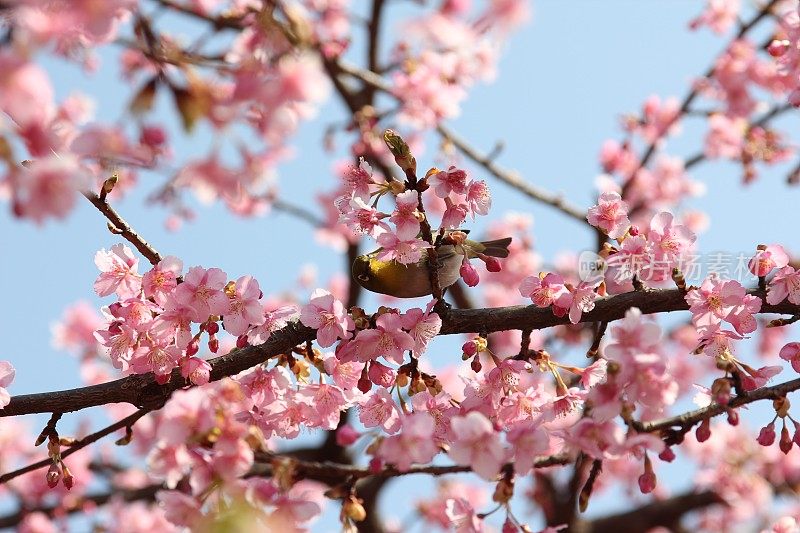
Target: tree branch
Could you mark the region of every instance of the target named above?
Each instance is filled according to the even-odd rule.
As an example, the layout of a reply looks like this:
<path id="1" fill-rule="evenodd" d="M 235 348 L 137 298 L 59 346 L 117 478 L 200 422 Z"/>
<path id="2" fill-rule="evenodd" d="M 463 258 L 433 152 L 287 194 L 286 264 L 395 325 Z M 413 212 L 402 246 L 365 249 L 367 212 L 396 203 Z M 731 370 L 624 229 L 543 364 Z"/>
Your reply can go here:
<path id="1" fill-rule="evenodd" d="M 121 236 L 129 242 L 153 265 L 157 264 L 162 258 L 159 252 L 155 249 L 128 224 L 105 199 L 101 199 L 98 195 L 93 192 L 84 192 L 83 194 L 109 221 L 112 232 Z"/>
<path id="2" fill-rule="evenodd" d="M 152 374 L 134 375 L 107 383 L 63 391 L 13 396 L 6 407 L 0 411 L 0 417 L 35 413 L 70 412 L 108 403 L 129 403 L 139 407 L 161 405 L 174 391 L 189 385 L 176 368 L 167 384 L 161 385 L 156 383 Z M 511 330 L 537 330 L 570 323 L 568 317 L 555 316 L 551 309 L 520 305 L 500 308 L 466 309 L 452 309 L 443 321 L 440 334 L 483 333 Z M 215 381 L 244 371 L 315 337 L 315 330 L 295 322 L 276 332 L 263 344 L 235 350 L 226 355 L 211 359 L 211 380 Z M 680 289 L 667 290 L 633 291 L 597 300 L 594 310 L 581 316 L 580 322 L 609 322 L 623 318 L 628 309 L 637 307 L 645 314 L 663 313 L 689 309 Z M 800 307 L 785 301 L 777 305 L 763 304 L 760 312 L 793 315 L 800 314 Z M 747 293 L 763 299 L 765 292 L 754 288 Z"/>
<path id="3" fill-rule="evenodd" d="M 142 417 L 154 409 L 148 408 L 143 408 L 95 433 L 89 435 L 75 442 L 66 450 L 61 452 L 62 459 L 67 457 L 103 437 L 123 428 L 132 426 Z M 7 473 L 0 476 L 0 485 L 1 485 L 21 475 L 49 466 L 53 461 L 48 458 Z"/>
<path id="4" fill-rule="evenodd" d="M 530 198 L 555 208 L 570 217 L 584 224 L 589 225 L 586 217 L 587 211 L 570 204 L 560 195 L 551 193 L 524 181 L 516 172 L 508 171 L 496 165 L 492 159 L 486 155 L 479 152 L 467 142 L 444 124 L 437 125 L 437 130 L 443 138 L 451 143 L 468 158 L 485 169 L 502 182 L 512 187 Z"/>
<path id="5" fill-rule="evenodd" d="M 621 190 L 621 195 L 624 200 L 633 185 L 640 170 L 646 167 L 655 152 L 660 140 L 664 137 L 670 128 L 688 112 L 691 105 L 695 99 L 699 96 L 699 90 L 695 85 L 686 95 L 682 101 L 679 111 L 671 121 L 665 125 L 661 134 L 648 145 L 644 154 L 636 168 L 629 175 Z M 760 8 L 758 12 L 749 22 L 742 24 L 737 35 L 732 39 L 731 43 L 741 38 L 746 34 L 757 24 L 770 13 L 772 9 L 780 0 L 771 0 Z M 707 70 L 701 78 L 709 79 L 714 76 L 716 69 L 716 58 L 714 62 Z M 728 51 L 730 44 L 724 49 Z"/>

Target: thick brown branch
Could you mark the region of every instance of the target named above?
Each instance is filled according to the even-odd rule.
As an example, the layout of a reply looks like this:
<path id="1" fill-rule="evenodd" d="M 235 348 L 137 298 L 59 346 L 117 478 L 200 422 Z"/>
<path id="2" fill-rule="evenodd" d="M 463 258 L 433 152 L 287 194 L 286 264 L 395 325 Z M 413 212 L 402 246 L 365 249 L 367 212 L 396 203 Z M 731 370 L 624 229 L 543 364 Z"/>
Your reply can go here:
<path id="1" fill-rule="evenodd" d="M 6 407 L 0 411 L 0 417 L 34 413 L 70 412 L 94 406 L 112 403 L 129 403 L 141 407 L 163 404 L 172 392 L 188 385 L 176 369 L 167 385 L 158 385 L 151 374 L 135 375 L 104 384 L 63 391 L 13 396 Z M 555 316 L 551 309 L 531 306 L 513 306 L 496 308 L 451 310 L 442 325 L 441 334 L 482 333 L 511 330 L 537 330 L 568 323 L 568 318 Z M 315 337 L 315 330 L 293 323 L 273 334 L 268 341 L 258 346 L 250 346 L 210 360 L 212 368 L 211 379 L 216 380 L 244 371 Z M 689 309 L 683 294 L 679 289 L 668 290 L 634 291 L 600 299 L 596 303 L 595 309 L 581 317 L 581 322 L 609 322 L 623 318 L 628 309 L 637 306 L 644 314 L 663 313 Z M 760 312 L 794 315 L 800 314 L 800 307 L 785 301 L 777 305 L 764 304 Z M 750 294 L 763 298 L 763 291 L 751 290 Z"/>
<path id="2" fill-rule="evenodd" d="M 618 533 L 622 531 L 647 531 L 658 527 L 673 528 L 678 524 L 684 515 L 692 511 L 724 502 L 717 494 L 711 491 L 706 491 L 697 493 L 693 492 L 654 502 L 639 507 L 631 511 L 600 518 L 590 521 L 583 521 L 575 524 L 571 530 L 577 533 Z"/>
<path id="3" fill-rule="evenodd" d="M 187 383 L 176 368 L 167 384 L 161 385 L 156 383 L 152 374 L 134 375 L 107 383 L 63 391 L 13 396 L 6 408 L 0 410 L 0 417 L 47 412 L 72 412 L 90 407 L 112 403 L 129 403 L 138 407 L 159 406 L 176 390 L 185 387 Z M 274 334 L 264 344 L 257 346 L 250 346 L 210 360 L 212 381 L 236 374 L 266 361 L 273 356 L 287 352 L 295 346 L 315 337 L 315 330 L 293 323 Z"/>

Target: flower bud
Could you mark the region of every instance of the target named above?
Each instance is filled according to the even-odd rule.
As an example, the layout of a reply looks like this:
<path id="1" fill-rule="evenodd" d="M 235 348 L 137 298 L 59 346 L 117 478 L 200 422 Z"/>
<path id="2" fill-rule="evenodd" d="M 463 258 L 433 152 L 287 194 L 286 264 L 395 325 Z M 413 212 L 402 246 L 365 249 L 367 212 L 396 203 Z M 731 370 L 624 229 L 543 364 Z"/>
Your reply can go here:
<path id="1" fill-rule="evenodd" d="M 360 437 L 362 435 L 349 424 L 344 424 L 336 430 L 335 436 L 337 445 L 344 447 L 351 445 L 357 441 Z"/>
<path id="2" fill-rule="evenodd" d="M 365 520 L 366 516 L 366 511 L 363 506 L 363 500 L 362 500 L 352 495 L 343 503 L 343 514 L 349 518 L 357 522 Z"/>
<path id="3" fill-rule="evenodd" d="M 789 40 L 783 39 L 784 40 L 774 39 L 767 47 L 767 51 L 771 56 L 776 58 L 782 56 L 787 51 L 791 44 Z"/>
<path id="4" fill-rule="evenodd" d="M 217 353 L 219 349 L 219 342 L 218 338 L 211 336 L 208 341 L 208 346 L 209 350 L 213 353 Z"/>
<path id="5" fill-rule="evenodd" d="M 657 483 L 657 479 L 652 467 L 652 464 L 648 455 L 645 453 L 644 462 L 644 472 L 638 479 L 639 488 L 643 494 L 647 494 L 653 491 Z"/>
<path id="6" fill-rule="evenodd" d="M 479 277 L 478 273 L 474 267 L 470 264 L 469 260 L 465 257 L 460 268 L 460 275 L 464 281 L 468 286 L 472 287 L 476 286 L 479 282 Z"/>
<path id="7" fill-rule="evenodd" d="M 470 366 L 472 370 L 476 373 L 480 372 L 482 368 L 482 364 L 477 356 L 472 359 Z"/>
<path id="8" fill-rule="evenodd" d="M 497 258 L 488 256 L 484 256 L 482 259 L 484 260 L 486 267 L 489 272 L 499 272 L 502 270 L 502 266 L 500 262 Z"/>
<path id="9" fill-rule="evenodd" d="M 704 442 L 710 438 L 711 434 L 710 423 L 710 419 L 704 419 L 696 431 L 696 438 L 698 442 Z"/>
<path id="10" fill-rule="evenodd" d="M 219 326 L 217 322 L 207 322 L 205 325 L 205 330 L 211 335 L 215 335 L 219 330 Z"/>
<path id="11" fill-rule="evenodd" d="M 667 447 L 657 456 L 663 461 L 667 462 L 671 462 L 677 457 L 671 447 Z"/>
<path id="12" fill-rule="evenodd" d="M 779 443 L 779 448 L 784 454 L 788 454 L 791 450 L 794 444 L 791 437 L 788 429 L 784 423 L 783 427 L 781 431 L 781 437 Z"/>
<path id="13" fill-rule="evenodd" d="M 466 358 L 469 358 L 473 356 L 478 352 L 477 345 L 475 340 L 469 340 L 462 345 L 462 351 Z"/>
<path id="14" fill-rule="evenodd" d="M 770 446 L 774 443 L 776 436 L 774 425 L 774 421 L 769 424 L 761 429 L 757 438 L 757 442 L 762 446 Z"/>
<path id="15" fill-rule="evenodd" d="M 244 348 L 249 345 L 248 339 L 246 334 L 238 337 L 236 343 L 236 347 L 240 349 Z"/>
<path id="16" fill-rule="evenodd" d="M 73 487 L 74 479 L 73 475 L 69 469 L 66 465 L 62 463 L 62 470 L 63 474 L 62 481 L 65 487 L 68 491 Z"/>
<path id="17" fill-rule="evenodd" d="M 186 349 L 186 355 L 190 357 L 195 355 L 197 354 L 199 350 L 199 346 L 196 338 L 193 338 L 187 346 Z"/>
<path id="18" fill-rule="evenodd" d="M 54 462 L 50 466 L 46 474 L 46 481 L 49 488 L 55 488 L 58 484 L 61 474 L 58 464 Z"/>

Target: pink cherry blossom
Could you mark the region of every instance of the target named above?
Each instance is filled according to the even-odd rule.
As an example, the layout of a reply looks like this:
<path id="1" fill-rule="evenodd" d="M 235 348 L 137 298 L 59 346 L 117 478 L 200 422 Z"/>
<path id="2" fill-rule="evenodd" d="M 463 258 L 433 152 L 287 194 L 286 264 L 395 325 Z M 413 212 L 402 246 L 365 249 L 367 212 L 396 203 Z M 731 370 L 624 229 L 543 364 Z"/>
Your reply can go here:
<path id="1" fill-rule="evenodd" d="M 10 401 L 10 396 L 6 389 L 13 381 L 15 376 L 15 370 L 11 363 L 7 361 L 0 361 L 0 409 L 1 409 L 8 405 Z"/>
<path id="2" fill-rule="evenodd" d="M 488 186 L 485 181 L 471 181 L 467 188 L 466 197 L 466 201 L 470 211 L 473 215 L 487 215 L 491 207 L 492 203 L 491 195 Z"/>
<path id="3" fill-rule="evenodd" d="M 530 471 L 534 466 L 535 460 L 538 456 L 546 455 L 550 449 L 550 440 L 545 430 L 530 424 L 522 424 L 515 427 L 507 433 L 507 438 L 510 446 L 514 454 L 514 462 L 515 472 L 521 475 Z"/>
<path id="4" fill-rule="evenodd" d="M 788 265 L 789 258 L 782 246 L 774 244 L 765 247 L 763 250 L 759 249 L 754 257 L 749 261 L 748 266 L 750 272 L 757 276 L 763 277 L 770 273 L 773 269 L 778 268 L 780 269 Z"/>
<path id="5" fill-rule="evenodd" d="M 439 333 L 442 323 L 441 319 L 437 313 L 431 312 L 437 300 L 433 300 L 428 303 L 424 312 L 418 308 L 409 309 L 402 317 L 402 327 L 407 330 L 414 340 L 414 345 L 412 349 L 412 355 L 418 358 L 424 353 L 427 348 L 428 343 Z"/>
<path id="6" fill-rule="evenodd" d="M 483 522 L 479 517 L 472 505 L 465 498 L 459 497 L 446 500 L 446 506 L 445 513 L 449 522 L 448 526 L 452 527 L 456 533 L 481 533 L 484 531 Z"/>
<path id="7" fill-rule="evenodd" d="M 364 202 L 368 201 L 375 187 L 375 183 L 372 177 L 373 172 L 371 166 L 362 157 L 359 161 L 358 166 L 349 166 L 341 176 L 352 196 L 359 198 Z"/>
<path id="8" fill-rule="evenodd" d="M 378 453 L 380 458 L 387 463 L 392 464 L 401 472 L 407 471 L 413 463 L 427 464 L 440 452 L 432 437 L 434 430 L 434 422 L 430 416 L 424 412 L 410 414 L 402 419 L 402 430 L 398 433 L 382 440 Z"/>
<path id="9" fill-rule="evenodd" d="M 590 224 L 604 231 L 611 239 L 617 239 L 623 236 L 630 225 L 628 217 L 628 206 L 621 198 L 619 194 L 615 192 L 605 192 L 599 196 L 598 204 L 590 208 L 588 212 L 587 219 Z"/>
<path id="10" fill-rule="evenodd" d="M 198 386 L 208 384 L 210 377 L 211 366 L 207 361 L 194 357 L 183 359 L 180 361 L 181 375 L 192 383 Z"/>
<path id="11" fill-rule="evenodd" d="M 490 421 L 481 413 L 473 411 L 463 416 L 456 416 L 451 419 L 451 425 L 454 436 L 448 454 L 454 462 L 461 465 L 470 466 L 476 474 L 489 481 L 493 480 L 499 472 L 506 459 L 506 451 L 500 440 L 499 436 L 494 430 Z"/>
<path id="12" fill-rule="evenodd" d="M 384 232 L 389 231 L 389 226 L 381 220 L 387 216 L 358 197 L 353 197 L 349 199 L 343 198 L 338 202 L 338 207 L 341 213 L 339 222 L 349 227 L 354 233 L 359 234 L 369 235 L 376 238 Z M 417 234 L 413 234 L 409 239 L 415 238 Z"/>
<path id="13" fill-rule="evenodd" d="M 299 316 L 299 308 L 295 305 L 282 305 L 276 307 L 268 302 L 264 303 L 264 322 L 252 328 L 247 334 L 249 343 L 254 344 L 262 344 L 270 337 L 271 333 L 279 330 L 286 326 L 291 321 L 296 320 Z"/>
<path id="14" fill-rule="evenodd" d="M 779 354 L 780 358 L 791 363 L 792 368 L 797 372 L 800 372 L 800 343 L 796 342 L 790 342 L 781 348 Z"/>
<path id="15" fill-rule="evenodd" d="M 668 212 L 661 212 L 653 217 L 647 235 L 647 241 L 652 247 L 654 261 L 666 263 L 669 267 L 665 272 L 653 270 L 651 279 L 658 280 L 668 277 L 671 273 L 671 265 L 683 255 L 689 251 L 696 238 L 694 234 L 685 226 L 675 223 L 673 215 Z"/>
<path id="16" fill-rule="evenodd" d="M 223 323 L 226 331 L 236 336 L 244 334 L 253 325 L 257 326 L 264 323 L 265 317 L 260 301 L 262 294 L 257 280 L 250 276 L 242 276 L 236 282 L 233 291 L 226 290 L 229 300 L 229 310 L 224 314 Z"/>
<path id="17" fill-rule="evenodd" d="M 740 306 L 744 304 L 745 290 L 741 284 L 734 280 L 721 280 L 715 275 L 709 275 L 698 289 L 692 289 L 686 294 L 685 298 L 690 307 L 693 323 L 700 328 L 717 324 L 726 319 Z"/>
<path id="18" fill-rule="evenodd" d="M 396 433 L 400 428 L 402 423 L 399 410 L 389 392 L 383 388 L 377 388 L 370 392 L 364 401 L 359 402 L 359 420 L 368 428 L 380 426 L 388 433 Z"/>
<path id="19" fill-rule="evenodd" d="M 467 176 L 465 171 L 452 166 L 446 171 L 440 171 L 432 173 L 427 179 L 429 184 L 433 189 L 435 194 L 440 198 L 446 198 L 452 193 L 460 194 L 462 195 L 467 193 Z"/>
<path id="20" fill-rule="evenodd" d="M 225 272 L 217 268 L 211 268 L 207 270 L 200 266 L 190 268 L 183 281 L 175 291 L 175 298 L 176 302 L 190 307 L 193 311 L 192 321 L 200 323 L 206 321 L 210 315 L 225 315 L 230 309 L 229 299 L 223 291 L 227 280 Z"/>
<path id="21" fill-rule="evenodd" d="M 343 304 L 328 291 L 321 289 L 316 289 L 311 296 L 310 302 L 301 308 L 300 320 L 305 326 L 317 329 L 317 342 L 323 347 L 333 346 L 337 339 L 344 339 L 349 337 L 349 332 L 353 330 L 355 325 L 345 309 Z"/>
<path id="22" fill-rule="evenodd" d="M 131 298 L 137 296 L 141 290 L 141 278 L 137 272 L 138 260 L 133 254 L 130 248 L 122 244 L 115 244 L 109 252 L 104 249 L 97 252 L 95 256 L 94 261 L 101 273 L 94 283 L 94 290 L 100 296 L 106 296 L 115 291 L 120 298 Z"/>
<path id="23" fill-rule="evenodd" d="M 534 304 L 538 307 L 548 307 L 552 305 L 561 297 L 569 291 L 564 285 L 564 279 L 558 274 L 554 273 L 550 273 L 543 277 L 539 276 L 527 276 L 521 283 L 519 287 L 520 294 L 524 297 L 530 297 Z"/>
<path id="24" fill-rule="evenodd" d="M 568 310 L 570 322 L 574 324 L 579 322 L 583 313 L 591 311 L 595 306 L 595 301 L 598 297 L 594 285 L 586 282 L 581 282 L 577 287 L 561 294 L 555 302 L 555 306 L 560 309 Z"/>
<path id="25" fill-rule="evenodd" d="M 94 332 L 102 327 L 103 321 L 93 306 L 85 301 L 79 301 L 65 310 L 63 317 L 60 321 L 52 326 L 53 339 L 52 343 L 55 348 L 69 350 L 87 355 L 93 355 L 97 348 L 97 343 Z"/>
<path id="26" fill-rule="evenodd" d="M 789 302 L 800 306 L 800 271 L 796 271 L 792 266 L 785 266 L 777 271 L 768 285 L 766 299 L 768 304 L 776 305 L 788 298 Z"/>
<path id="27" fill-rule="evenodd" d="M 376 318 L 376 329 L 368 329 L 360 331 L 354 340 L 358 346 L 359 359 L 363 362 L 382 356 L 398 364 L 402 364 L 404 352 L 413 348 L 415 344 L 413 337 L 401 329 L 402 319 L 398 313 L 385 313 Z"/>
<path id="28" fill-rule="evenodd" d="M 30 219 L 40 226 L 47 218 L 63 219 L 72 211 L 78 198 L 78 192 L 87 187 L 86 170 L 80 168 L 75 158 L 49 156 L 34 161 L 19 169 L 12 175 L 14 212 L 18 216 Z"/>
<path id="29" fill-rule="evenodd" d="M 396 234 L 400 240 L 416 239 L 420 229 L 419 214 L 417 210 L 418 206 L 418 192 L 411 190 L 402 193 L 396 196 L 397 207 L 389 219 L 396 227 Z"/>
<path id="30" fill-rule="evenodd" d="M 689 22 L 690 29 L 696 29 L 703 26 L 707 26 L 713 31 L 718 34 L 724 34 L 735 24 L 740 10 L 740 4 L 739 0 L 707 0 L 706 7 L 704 11 L 697 17 Z"/>
<path id="31" fill-rule="evenodd" d="M 378 236 L 377 241 L 382 249 L 377 255 L 377 259 L 384 261 L 395 260 L 403 264 L 410 264 L 417 263 L 422 257 L 423 251 L 431 246 L 427 242 L 414 238 L 402 240 L 397 235 L 391 232 L 386 232 Z"/>
<path id="32" fill-rule="evenodd" d="M 173 256 L 167 256 L 160 261 L 157 265 L 143 275 L 142 280 L 142 286 L 145 298 L 152 298 L 158 303 L 163 305 L 166 300 L 168 294 L 172 292 L 177 286 L 177 279 L 181 274 L 183 268 L 183 264 L 181 260 Z"/>
<path id="33" fill-rule="evenodd" d="M 345 396 L 344 392 L 338 386 L 323 384 L 310 385 L 300 390 L 296 396 L 296 400 L 305 408 L 305 416 L 308 427 L 316 427 L 328 430 L 335 430 L 340 420 L 340 413 L 350 405 Z"/>

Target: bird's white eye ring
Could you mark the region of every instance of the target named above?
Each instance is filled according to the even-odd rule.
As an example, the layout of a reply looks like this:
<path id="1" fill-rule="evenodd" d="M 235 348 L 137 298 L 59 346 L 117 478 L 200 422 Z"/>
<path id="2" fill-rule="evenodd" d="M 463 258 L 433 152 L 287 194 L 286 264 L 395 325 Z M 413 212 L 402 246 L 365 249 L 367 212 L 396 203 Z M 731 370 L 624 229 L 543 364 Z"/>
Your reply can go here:
<path id="1" fill-rule="evenodd" d="M 369 281 L 370 277 L 368 275 L 364 274 L 360 274 L 356 277 L 360 280 L 365 282 L 368 281 Z"/>

